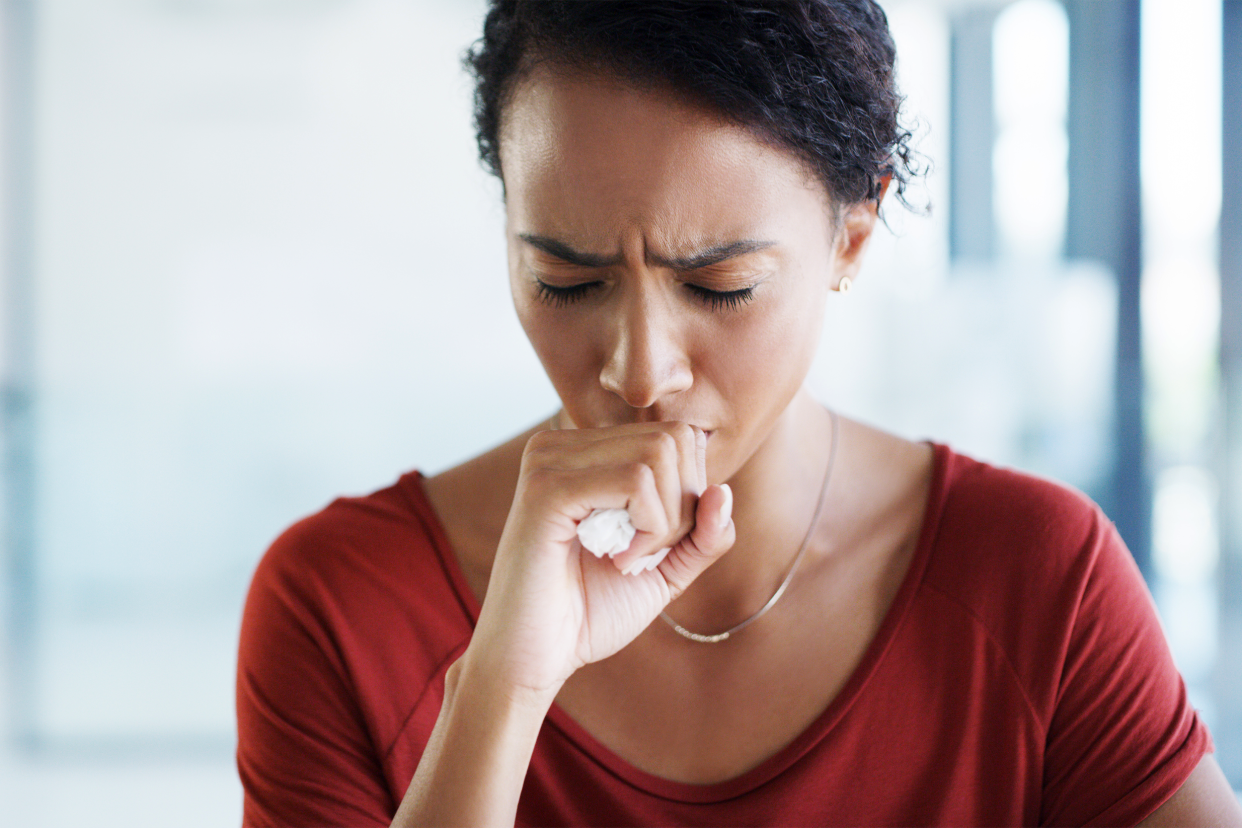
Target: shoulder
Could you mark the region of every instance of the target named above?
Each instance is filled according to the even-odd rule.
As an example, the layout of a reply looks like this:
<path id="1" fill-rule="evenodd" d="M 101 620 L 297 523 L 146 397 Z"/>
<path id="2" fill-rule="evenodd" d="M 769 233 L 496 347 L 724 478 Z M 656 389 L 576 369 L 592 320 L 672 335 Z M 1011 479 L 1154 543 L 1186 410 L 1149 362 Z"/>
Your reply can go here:
<path id="1" fill-rule="evenodd" d="M 1089 639 L 1088 629 L 1101 624 L 1114 639 L 1136 618 L 1155 619 L 1154 608 L 1139 571 L 1111 521 L 1089 498 L 1071 487 L 1030 474 L 981 463 L 939 446 L 929 526 L 931 548 L 922 586 L 967 615 L 1004 655 L 1047 724 L 1066 663 L 1075 645 Z"/>
<path id="2" fill-rule="evenodd" d="M 404 583 L 428 583 L 423 579 L 436 575 L 445 579 L 445 537 L 422 490 L 422 476 L 415 472 L 403 476 L 393 485 L 364 496 L 338 498 L 323 509 L 294 523 L 274 541 L 256 569 L 255 585 L 279 583 L 326 600 L 339 601 L 354 590 L 375 592 L 393 589 L 405 593 Z"/>
<path id="3" fill-rule="evenodd" d="M 1111 522 L 1087 496 L 1068 486 L 1024 472 L 996 467 L 956 453 L 943 446 L 937 449 L 937 471 L 933 483 L 934 553 L 928 569 L 928 582 L 982 607 L 1007 586 L 1018 592 L 1007 597 L 1034 593 L 1049 598 L 1047 591 L 1065 586 L 1067 578 L 1079 583 L 1088 575 L 1104 546 L 1112 545 L 1128 557 Z"/>
<path id="4" fill-rule="evenodd" d="M 256 569 L 246 601 L 240 637 L 237 676 L 238 766 L 245 792 L 246 824 L 388 824 L 413 773 L 440 711 L 444 673 L 468 643 L 478 608 L 456 559 L 452 540 L 420 474 L 410 473 L 391 486 L 362 497 L 341 498 L 289 527 L 273 542 Z M 469 518 L 478 508 L 468 485 L 449 490 L 448 504 Z M 478 490 L 495 488 L 495 480 L 482 480 Z"/>
<path id="5" fill-rule="evenodd" d="M 297 824 L 387 824 L 395 807 L 387 774 L 393 773 L 390 748 L 405 729 L 431 730 L 415 713 L 445 664 L 470 637 L 471 619 L 444 561 L 445 543 L 421 489 L 419 476 L 412 473 L 390 487 L 363 497 L 338 499 L 319 512 L 295 523 L 277 538 L 258 565 L 246 601 L 240 637 L 237 680 L 238 766 L 245 790 L 246 823 Z"/>
<path id="6" fill-rule="evenodd" d="M 1193 709 L 1162 632 L 1154 603 L 1138 568 L 1110 520 L 1084 495 L 1066 486 L 1023 473 L 995 468 L 941 450 L 946 453 L 941 512 L 927 586 L 972 616 L 1014 671 L 1043 727 L 1042 824 L 1134 824 L 1153 811 L 1179 788 L 1211 746 L 1210 736 Z"/>
<path id="7" fill-rule="evenodd" d="M 1080 540 L 1091 530 L 1101 516 L 1099 509 L 1086 495 L 1066 485 L 1025 472 L 993 466 L 954 452 L 946 447 L 941 447 L 943 506 L 940 522 L 940 531 L 962 539 L 993 543 L 999 540 L 1012 541 L 1019 539 L 1040 546 L 1059 545 Z"/>
<path id="8" fill-rule="evenodd" d="M 292 637 L 304 638 L 327 657 L 339 672 L 367 671 L 399 652 L 402 658 L 432 673 L 440 659 L 470 635 L 471 614 L 448 562 L 448 543 L 421 488 L 421 476 L 411 472 L 391 486 L 362 497 L 339 498 L 320 511 L 296 522 L 277 538 L 260 561 L 250 586 L 243 623 L 243 657 L 251 644 L 267 651 Z"/>
<path id="9" fill-rule="evenodd" d="M 1012 685 L 1022 692 L 1019 707 L 1029 710 L 1039 779 L 1041 824 L 1135 824 L 1176 791 L 1212 743 L 1196 715 L 1165 643 L 1153 602 L 1138 569 L 1112 523 L 1089 498 L 1067 486 L 1029 474 L 982 464 L 939 445 L 918 563 L 922 570 L 917 582 L 919 612 L 907 626 L 914 641 L 923 645 L 915 656 L 950 670 L 955 686 L 978 689 Z M 991 739 L 999 739 L 1013 717 L 1007 712 L 984 723 Z M 966 693 L 974 707 L 997 693 Z"/>

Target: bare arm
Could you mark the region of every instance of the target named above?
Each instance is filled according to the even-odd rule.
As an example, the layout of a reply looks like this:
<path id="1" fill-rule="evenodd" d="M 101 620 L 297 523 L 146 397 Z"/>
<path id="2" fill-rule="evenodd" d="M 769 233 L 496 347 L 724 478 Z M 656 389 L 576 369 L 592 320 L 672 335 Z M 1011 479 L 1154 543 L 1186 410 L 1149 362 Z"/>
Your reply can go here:
<path id="1" fill-rule="evenodd" d="M 1206 754 L 1179 790 L 1166 802 L 1140 824 L 1146 828 L 1162 828 L 1166 826 L 1202 826 L 1216 828 L 1242 828 L 1242 807 L 1214 757 Z"/>
<path id="2" fill-rule="evenodd" d="M 420 763 L 392 826 L 436 825 L 441 826 L 512 826 L 515 821 L 518 799 L 540 727 L 555 695 L 514 694 L 467 663 L 469 657 L 463 656 L 446 671 L 444 703 Z"/>
<path id="3" fill-rule="evenodd" d="M 564 682 L 581 666 L 606 658 L 631 642 L 677 595 L 733 544 L 732 493 L 727 487 L 706 485 L 705 434 L 682 423 L 650 423 L 608 428 L 539 433 L 529 441 L 524 456 L 513 504 L 500 540 L 477 627 L 463 656 L 448 669 L 440 715 L 392 825 L 513 825 L 525 776 L 543 719 Z M 612 559 L 583 554 L 576 536 L 577 524 L 595 508 L 627 508 L 638 534 L 625 552 Z M 635 560 L 659 560 L 658 567 L 631 575 L 622 574 Z"/>

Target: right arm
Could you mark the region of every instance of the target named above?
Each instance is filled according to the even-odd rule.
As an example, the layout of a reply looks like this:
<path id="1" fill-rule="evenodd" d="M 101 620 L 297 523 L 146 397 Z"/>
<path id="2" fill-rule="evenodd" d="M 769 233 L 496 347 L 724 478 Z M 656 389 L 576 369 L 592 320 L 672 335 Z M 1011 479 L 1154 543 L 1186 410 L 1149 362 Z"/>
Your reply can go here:
<path id="1" fill-rule="evenodd" d="M 393 826 L 438 825 L 513 825 L 519 797 L 537 735 L 554 695 L 513 693 L 484 672 L 470 668 L 466 652 L 446 673 L 444 699 L 438 719 L 415 775 L 394 820 Z"/>
<path id="2" fill-rule="evenodd" d="M 524 454 L 515 497 L 499 546 L 476 630 L 464 654 L 446 673 L 444 701 L 436 724 L 392 825 L 512 825 L 526 772 L 542 722 L 563 683 L 581 666 L 606 658 L 628 644 L 733 543 L 732 496 L 727 487 L 706 485 L 705 438 L 701 431 L 678 423 L 647 423 L 600 429 L 542 432 L 531 439 Z M 583 553 L 576 539 L 577 524 L 595 508 L 627 508 L 638 532 L 629 549 L 613 560 Z M 656 569 L 629 576 L 621 574 L 630 563 L 668 546 L 674 549 Z"/>

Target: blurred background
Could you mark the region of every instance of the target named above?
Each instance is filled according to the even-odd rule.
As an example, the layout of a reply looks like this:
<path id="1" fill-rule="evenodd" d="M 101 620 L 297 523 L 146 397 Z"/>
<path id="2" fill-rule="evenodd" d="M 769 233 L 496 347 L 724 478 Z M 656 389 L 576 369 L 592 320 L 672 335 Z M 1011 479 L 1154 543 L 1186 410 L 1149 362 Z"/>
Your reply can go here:
<path id="1" fill-rule="evenodd" d="M 232 762 L 234 657 L 241 606 L 254 564 L 280 529 L 342 493 L 367 493 L 415 466 L 434 473 L 548 416 L 558 403 L 515 319 L 507 292 L 499 187 L 476 164 L 469 85 L 458 59 L 481 28 L 481 0 L 0 0 L 0 324 L 4 660 L 0 661 L 0 820 L 15 826 L 237 825 L 242 801 Z M 1242 0 L 889 0 L 902 84 L 930 174 L 911 196 L 931 211 L 915 216 L 892 203 L 855 292 L 830 302 L 824 342 L 808 383 L 824 403 L 909 437 L 942 440 L 978 457 L 1066 480 L 1095 497 L 1115 520 L 1148 579 L 1178 663 L 1236 789 L 1242 780 Z"/>

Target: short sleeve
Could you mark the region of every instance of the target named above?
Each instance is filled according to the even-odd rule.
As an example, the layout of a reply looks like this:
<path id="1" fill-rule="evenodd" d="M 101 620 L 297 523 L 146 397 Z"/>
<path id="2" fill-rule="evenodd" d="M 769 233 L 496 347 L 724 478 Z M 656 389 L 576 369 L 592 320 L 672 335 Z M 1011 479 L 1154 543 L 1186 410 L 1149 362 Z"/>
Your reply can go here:
<path id="1" fill-rule="evenodd" d="M 237 680 L 238 768 L 244 790 L 244 826 L 388 826 L 395 810 L 362 715 L 350 690 L 349 677 L 327 624 L 305 584 L 284 557 L 294 543 L 292 531 L 276 542 L 259 566 L 248 594 L 241 631 Z"/>
<path id="2" fill-rule="evenodd" d="M 1111 523 L 1096 508 L 1095 520 L 1082 557 L 1081 585 L 1073 611 L 1073 620 L 1046 742 L 1041 820 L 1042 825 L 1133 825 L 1148 816 L 1177 791 L 1212 745 L 1208 732 L 1190 704 L 1184 684 L 1172 660 L 1153 603 L 1137 566 Z"/>

